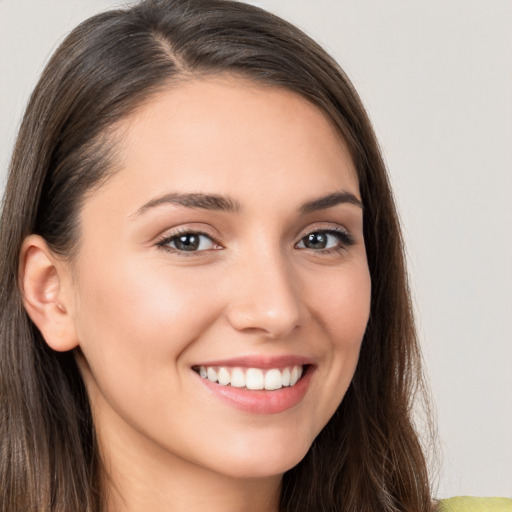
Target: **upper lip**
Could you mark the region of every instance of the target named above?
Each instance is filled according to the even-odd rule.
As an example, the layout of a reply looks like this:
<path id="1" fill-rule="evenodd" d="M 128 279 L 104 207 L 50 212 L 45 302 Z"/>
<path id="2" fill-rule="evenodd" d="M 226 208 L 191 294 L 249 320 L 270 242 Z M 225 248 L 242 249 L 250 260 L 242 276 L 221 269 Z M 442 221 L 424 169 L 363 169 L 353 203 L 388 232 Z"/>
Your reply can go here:
<path id="1" fill-rule="evenodd" d="M 230 367 L 255 368 L 265 369 L 282 368 L 303 365 L 312 365 L 313 361 L 309 358 L 301 356 L 293 355 L 270 356 L 258 355 L 250 355 L 226 359 L 205 361 L 194 365 L 194 367 L 205 366 Z"/>

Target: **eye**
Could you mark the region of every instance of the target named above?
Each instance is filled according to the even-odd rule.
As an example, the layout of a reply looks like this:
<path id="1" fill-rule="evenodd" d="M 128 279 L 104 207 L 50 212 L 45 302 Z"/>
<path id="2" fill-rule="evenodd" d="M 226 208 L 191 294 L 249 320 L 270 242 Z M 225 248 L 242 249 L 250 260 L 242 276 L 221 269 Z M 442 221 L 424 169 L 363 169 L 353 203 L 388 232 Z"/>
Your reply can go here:
<path id="1" fill-rule="evenodd" d="M 303 237 L 296 246 L 298 249 L 308 249 L 316 251 L 322 251 L 341 250 L 347 246 L 353 245 L 353 237 L 348 233 L 343 231 L 331 230 L 318 230 L 310 233 Z"/>
<path id="2" fill-rule="evenodd" d="M 159 242 L 158 243 L 159 246 L 179 252 L 199 252 L 214 249 L 219 247 L 212 239 L 211 237 L 203 233 L 189 232 L 184 232 L 167 237 Z"/>

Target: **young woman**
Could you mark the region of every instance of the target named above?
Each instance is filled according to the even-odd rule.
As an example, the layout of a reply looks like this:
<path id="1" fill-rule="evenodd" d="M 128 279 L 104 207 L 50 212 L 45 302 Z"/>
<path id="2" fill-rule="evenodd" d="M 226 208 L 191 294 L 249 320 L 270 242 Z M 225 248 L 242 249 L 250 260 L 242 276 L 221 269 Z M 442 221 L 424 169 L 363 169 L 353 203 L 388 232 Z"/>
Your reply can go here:
<path id="1" fill-rule="evenodd" d="M 427 511 L 433 507 L 425 461 L 411 418 L 412 399 L 423 384 L 397 218 L 383 163 L 365 111 L 347 77 L 323 50 L 295 27 L 253 6 L 221 0 L 147 0 L 131 8 L 101 14 L 83 23 L 64 41 L 47 66 L 27 108 L 13 156 L 5 197 L 0 236 L 2 297 L 0 329 L 0 511 L 259 511 Z"/>

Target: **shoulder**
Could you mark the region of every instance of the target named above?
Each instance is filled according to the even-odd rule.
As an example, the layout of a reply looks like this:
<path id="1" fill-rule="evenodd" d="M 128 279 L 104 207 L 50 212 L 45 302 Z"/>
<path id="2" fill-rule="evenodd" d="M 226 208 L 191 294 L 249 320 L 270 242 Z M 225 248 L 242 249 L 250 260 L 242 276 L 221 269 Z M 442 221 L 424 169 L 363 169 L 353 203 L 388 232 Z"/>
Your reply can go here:
<path id="1" fill-rule="evenodd" d="M 512 512 L 512 499 L 508 498 L 495 497 L 489 498 L 472 497 L 466 496 L 461 496 L 448 499 L 440 500 L 437 507 L 437 512 Z"/>

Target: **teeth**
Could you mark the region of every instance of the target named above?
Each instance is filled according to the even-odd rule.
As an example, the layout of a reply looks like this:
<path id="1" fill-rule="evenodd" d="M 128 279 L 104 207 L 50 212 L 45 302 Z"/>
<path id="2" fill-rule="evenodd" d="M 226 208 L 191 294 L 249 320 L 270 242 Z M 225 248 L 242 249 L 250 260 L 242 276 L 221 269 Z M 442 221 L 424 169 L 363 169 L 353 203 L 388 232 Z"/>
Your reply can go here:
<path id="1" fill-rule="evenodd" d="M 230 383 L 230 375 L 227 369 L 223 367 L 221 367 L 218 372 L 217 377 L 219 384 L 224 385 L 224 386 Z"/>
<path id="2" fill-rule="evenodd" d="M 246 388 L 254 390 L 260 390 L 264 388 L 264 376 L 262 370 L 253 368 L 249 368 L 246 373 Z"/>
<path id="3" fill-rule="evenodd" d="M 279 389 L 283 386 L 282 383 L 282 377 L 281 372 L 277 369 L 272 369 L 266 372 L 264 386 L 266 390 L 274 390 Z"/>
<path id="4" fill-rule="evenodd" d="M 295 385 L 298 380 L 300 376 L 299 371 L 300 369 L 296 366 L 294 367 L 293 367 L 291 371 L 290 382 L 290 386 L 291 386 Z"/>
<path id="5" fill-rule="evenodd" d="M 303 368 L 300 364 L 295 366 L 278 369 L 278 368 L 266 370 L 255 368 L 250 368 L 208 367 L 202 366 L 196 370 L 202 378 L 206 378 L 223 386 L 231 385 L 233 387 L 241 388 L 245 387 L 251 390 L 277 390 L 283 387 L 294 386 L 302 376 L 303 372 Z"/>
<path id="6" fill-rule="evenodd" d="M 291 373 L 289 368 L 285 368 L 282 373 L 282 385 L 285 386 L 289 386 L 290 384 L 290 373 Z"/>
<path id="7" fill-rule="evenodd" d="M 207 379 L 213 382 L 217 382 L 217 373 L 215 369 L 211 367 L 208 367 L 207 370 Z"/>
<path id="8" fill-rule="evenodd" d="M 243 371 L 239 368 L 235 368 L 232 370 L 231 379 L 231 386 L 236 387 L 245 387 L 245 375 Z"/>

